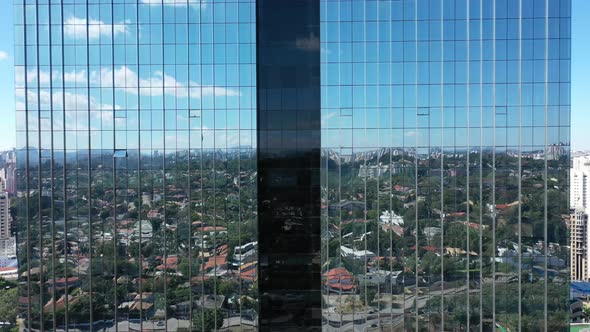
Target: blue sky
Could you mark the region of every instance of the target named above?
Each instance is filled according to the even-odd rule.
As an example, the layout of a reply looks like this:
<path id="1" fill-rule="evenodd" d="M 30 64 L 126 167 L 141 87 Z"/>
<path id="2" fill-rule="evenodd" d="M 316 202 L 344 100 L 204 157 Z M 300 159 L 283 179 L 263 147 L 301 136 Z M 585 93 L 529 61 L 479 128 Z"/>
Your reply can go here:
<path id="1" fill-rule="evenodd" d="M 571 67 L 572 73 L 572 146 L 573 150 L 590 150 L 590 94 L 588 89 L 590 80 L 590 61 L 588 61 L 588 54 L 590 54 L 590 1 L 584 0 L 572 0 L 572 63 Z"/>
<path id="2" fill-rule="evenodd" d="M 588 35 L 590 28 L 590 0 L 573 0 L 572 41 L 572 149 L 577 150 L 581 149 L 590 150 L 590 95 L 587 88 L 590 75 L 590 63 L 587 59 L 587 55 L 590 54 L 590 41 Z M 0 40 L 0 111 L 2 115 L 0 122 L 0 150 L 10 148 L 15 145 L 15 126 L 14 103 L 13 38 L 12 1 L 0 1 L 0 28 L 4 35 Z"/>
<path id="3" fill-rule="evenodd" d="M 1 116 L 0 121 L 0 150 L 5 150 L 15 146 L 15 122 L 14 99 L 14 82 L 13 59 L 13 31 L 12 8 L 12 0 L 0 1 L 0 29 L 3 35 L 0 39 L 0 112 Z"/>

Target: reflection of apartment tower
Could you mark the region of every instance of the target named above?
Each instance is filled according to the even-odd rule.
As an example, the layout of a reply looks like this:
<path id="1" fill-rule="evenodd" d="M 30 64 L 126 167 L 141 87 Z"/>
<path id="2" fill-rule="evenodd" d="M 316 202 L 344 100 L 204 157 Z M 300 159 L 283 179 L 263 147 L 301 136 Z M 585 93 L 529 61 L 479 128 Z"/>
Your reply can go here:
<path id="1" fill-rule="evenodd" d="M 367 177 L 371 179 L 375 179 L 385 173 L 389 170 L 389 166 L 387 165 L 374 165 L 370 166 L 366 165 L 360 165 L 360 170 L 359 168 L 358 176 L 363 178 Z"/>
<path id="2" fill-rule="evenodd" d="M 572 209 L 570 216 L 570 258 L 571 280 L 582 280 L 587 281 L 589 275 L 588 270 L 590 266 L 589 261 L 589 256 L 586 249 L 590 247 L 588 241 L 589 240 L 588 233 L 588 215 L 584 213 L 584 211 L 577 209 Z"/>
<path id="3" fill-rule="evenodd" d="M 9 211 L 10 205 L 10 201 L 8 195 L 6 191 L 0 191 L 0 239 L 7 239 L 10 237 L 10 233 L 11 219 Z"/>
<path id="4" fill-rule="evenodd" d="M 3 182 L 3 186 L 2 190 L 7 192 L 12 195 L 16 193 L 16 168 L 15 155 L 14 151 L 9 151 L 4 153 L 0 156 L 4 165 L 4 167 L 0 171 L 0 178 Z"/>
<path id="5" fill-rule="evenodd" d="M 5 172 L 6 182 L 6 190 L 9 194 L 13 195 L 16 194 L 16 164 L 12 158 L 12 162 L 6 164 L 4 171 Z"/>
<path id="6" fill-rule="evenodd" d="M 590 207 L 590 156 L 583 156 L 579 157 L 573 158 L 572 162 L 572 166 L 570 174 L 570 207 L 584 210 L 587 214 Z"/>

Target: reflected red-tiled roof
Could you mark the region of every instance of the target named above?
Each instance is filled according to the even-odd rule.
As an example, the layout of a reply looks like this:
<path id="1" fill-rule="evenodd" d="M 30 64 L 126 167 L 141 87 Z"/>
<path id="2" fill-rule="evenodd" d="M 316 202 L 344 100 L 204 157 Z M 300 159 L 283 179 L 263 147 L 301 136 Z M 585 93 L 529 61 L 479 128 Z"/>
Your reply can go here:
<path id="1" fill-rule="evenodd" d="M 207 270 L 215 267 L 216 266 L 221 266 L 227 264 L 227 256 L 225 255 L 218 255 L 216 256 L 210 257 L 208 261 L 204 264 L 203 265 L 201 269 L 203 271 L 207 271 Z"/>
<path id="2" fill-rule="evenodd" d="M 51 284 L 56 283 L 65 283 L 66 281 L 66 279 L 65 278 L 60 278 L 56 279 L 49 279 L 48 278 L 47 283 Z M 69 283 L 74 283 L 79 281 L 79 277 L 69 277 L 71 278 L 67 278 L 67 281 Z"/>
<path id="3" fill-rule="evenodd" d="M 254 262 L 247 263 L 240 267 L 240 273 L 239 275 L 241 279 L 249 281 L 255 281 L 257 277 L 257 270 L 256 265 L 257 267 L 258 262 L 254 261 Z"/>
<path id="4" fill-rule="evenodd" d="M 17 270 L 17 267 L 0 267 L 0 272 L 10 271 L 14 271 L 16 274 Z"/>
<path id="5" fill-rule="evenodd" d="M 325 285 L 330 288 L 342 291 L 349 291 L 354 290 L 355 286 L 352 280 L 352 275 L 345 268 L 341 267 L 339 268 L 335 268 L 328 271 L 323 275 L 327 278 Z"/>
<path id="6" fill-rule="evenodd" d="M 223 231 L 226 231 L 227 229 L 226 227 L 218 226 L 205 226 L 203 227 L 199 227 L 199 230 L 205 232 Z"/>
<path id="7" fill-rule="evenodd" d="M 160 265 L 155 268 L 160 270 L 164 269 L 176 269 L 177 267 L 178 261 L 178 257 L 176 256 L 171 256 L 166 258 L 165 263 Z"/>
<path id="8" fill-rule="evenodd" d="M 422 248 L 427 251 L 436 253 L 437 251 L 438 253 L 438 247 L 429 245 L 425 245 L 427 246 L 423 246 Z M 416 250 L 416 246 L 415 245 L 411 247 L 412 250 Z"/>

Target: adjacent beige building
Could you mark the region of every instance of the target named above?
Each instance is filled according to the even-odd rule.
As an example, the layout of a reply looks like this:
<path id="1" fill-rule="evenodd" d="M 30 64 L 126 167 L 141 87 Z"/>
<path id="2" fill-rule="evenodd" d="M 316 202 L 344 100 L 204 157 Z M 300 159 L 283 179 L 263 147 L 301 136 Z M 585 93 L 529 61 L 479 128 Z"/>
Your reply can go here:
<path id="1" fill-rule="evenodd" d="M 590 267 L 588 253 L 589 243 L 588 230 L 588 215 L 583 210 L 577 209 L 572 209 L 570 216 L 570 261 L 571 281 L 587 281 L 589 275 L 588 268 Z"/>
<path id="2" fill-rule="evenodd" d="M 0 239 L 6 239 L 10 237 L 11 218 L 9 208 L 10 210 L 10 199 L 7 192 L 5 190 L 1 190 L 0 193 Z"/>

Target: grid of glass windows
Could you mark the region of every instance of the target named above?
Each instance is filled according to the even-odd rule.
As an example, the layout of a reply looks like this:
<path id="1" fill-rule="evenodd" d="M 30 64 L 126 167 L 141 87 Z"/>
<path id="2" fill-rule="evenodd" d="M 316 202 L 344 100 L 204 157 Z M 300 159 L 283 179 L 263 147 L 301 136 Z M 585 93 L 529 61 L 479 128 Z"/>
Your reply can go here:
<path id="1" fill-rule="evenodd" d="M 343 1 L 321 0 L 322 149 L 322 321 L 325 330 L 379 329 L 392 331 L 411 330 L 480 330 L 565 331 L 569 316 L 568 237 L 564 215 L 568 215 L 570 40 L 570 0 L 427 0 Z"/>
<path id="2" fill-rule="evenodd" d="M 569 302 L 567 233 L 568 197 L 570 89 L 570 0 L 319 0 L 321 37 L 295 40 L 295 48 L 321 51 L 322 320 L 324 329 L 441 330 L 491 330 L 553 331 L 566 329 Z M 258 261 L 256 137 L 255 0 L 15 0 L 18 199 L 18 246 L 21 312 L 28 330 L 214 330 L 224 327 L 245 330 L 258 329 Z M 286 304 L 281 312 L 293 317 Z"/>
<path id="3" fill-rule="evenodd" d="M 205 1 L 200 0 L 16 0 L 15 4 L 16 76 L 19 198 L 15 202 L 18 209 L 19 241 L 20 308 L 28 330 L 130 330 L 205 331 L 227 327 L 253 331 L 257 326 L 257 269 L 255 117 L 255 1 L 249 0 Z"/>

